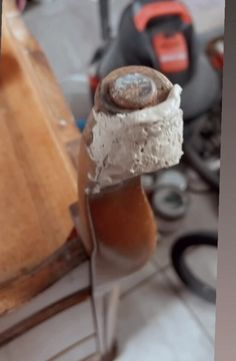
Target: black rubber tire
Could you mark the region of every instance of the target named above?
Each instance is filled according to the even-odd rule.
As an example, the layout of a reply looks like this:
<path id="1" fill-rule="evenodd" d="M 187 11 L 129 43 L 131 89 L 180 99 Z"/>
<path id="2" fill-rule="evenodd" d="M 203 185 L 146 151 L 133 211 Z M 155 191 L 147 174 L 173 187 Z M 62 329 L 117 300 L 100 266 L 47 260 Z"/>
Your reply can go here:
<path id="1" fill-rule="evenodd" d="M 171 249 L 171 258 L 172 264 L 177 274 L 182 282 L 194 293 L 203 299 L 211 303 L 216 303 L 216 290 L 203 282 L 203 281 L 196 277 L 189 267 L 185 261 L 185 253 L 190 247 L 195 246 L 200 246 L 205 245 L 215 247 L 217 247 L 218 242 L 218 238 L 217 233 L 209 232 L 197 232 L 193 233 L 189 233 L 180 237 L 173 245 Z"/>

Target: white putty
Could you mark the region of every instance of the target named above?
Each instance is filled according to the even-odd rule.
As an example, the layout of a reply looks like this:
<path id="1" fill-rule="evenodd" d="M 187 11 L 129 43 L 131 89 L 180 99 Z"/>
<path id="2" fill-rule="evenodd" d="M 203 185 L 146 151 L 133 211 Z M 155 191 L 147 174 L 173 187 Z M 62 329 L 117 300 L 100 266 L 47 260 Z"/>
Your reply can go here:
<path id="1" fill-rule="evenodd" d="M 182 149 L 183 137 L 183 113 L 180 107 L 182 89 L 178 84 L 174 85 L 165 101 L 155 106 L 128 113 L 119 113 L 113 116 L 102 113 L 93 111 L 94 118 L 96 123 L 93 128 L 93 138 L 92 142 L 88 148 L 89 155 L 96 165 L 96 173 L 90 176 L 95 185 L 91 192 L 98 192 L 105 187 L 117 184 L 127 179 L 146 173 L 152 172 L 160 169 L 178 164 L 183 153 Z"/>

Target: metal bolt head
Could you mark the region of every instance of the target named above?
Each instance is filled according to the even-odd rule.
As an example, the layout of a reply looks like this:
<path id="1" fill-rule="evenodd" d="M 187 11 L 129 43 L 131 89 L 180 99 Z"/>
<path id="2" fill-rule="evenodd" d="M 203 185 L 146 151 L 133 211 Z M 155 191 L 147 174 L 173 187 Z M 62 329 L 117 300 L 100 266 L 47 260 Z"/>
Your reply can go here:
<path id="1" fill-rule="evenodd" d="M 153 101 L 157 95 L 157 89 L 154 81 L 149 77 L 143 74 L 136 72 L 122 75 L 115 79 L 110 83 L 109 89 L 109 93 L 112 100 L 117 106 L 128 109 L 137 109 L 145 107 Z"/>

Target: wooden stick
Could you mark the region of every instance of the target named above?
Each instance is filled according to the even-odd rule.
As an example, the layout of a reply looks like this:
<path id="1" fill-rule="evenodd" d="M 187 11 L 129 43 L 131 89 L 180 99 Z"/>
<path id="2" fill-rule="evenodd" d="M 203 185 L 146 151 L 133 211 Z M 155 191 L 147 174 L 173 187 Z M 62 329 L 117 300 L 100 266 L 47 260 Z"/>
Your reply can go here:
<path id="1" fill-rule="evenodd" d="M 19 336 L 23 334 L 31 329 L 59 313 L 64 311 L 69 308 L 85 301 L 91 297 L 91 290 L 89 286 L 87 289 L 81 290 L 70 295 L 50 305 L 15 325 L 4 332 L 0 336 L 0 347 L 10 342 Z"/>
<path id="2" fill-rule="evenodd" d="M 46 289 L 74 268 L 88 260 L 87 256 L 81 241 L 76 238 L 70 239 L 62 246 L 50 257 L 45 261 L 35 268 L 20 275 L 4 283 L 0 284 L 0 315 L 22 304 L 38 294 L 38 293 Z"/>

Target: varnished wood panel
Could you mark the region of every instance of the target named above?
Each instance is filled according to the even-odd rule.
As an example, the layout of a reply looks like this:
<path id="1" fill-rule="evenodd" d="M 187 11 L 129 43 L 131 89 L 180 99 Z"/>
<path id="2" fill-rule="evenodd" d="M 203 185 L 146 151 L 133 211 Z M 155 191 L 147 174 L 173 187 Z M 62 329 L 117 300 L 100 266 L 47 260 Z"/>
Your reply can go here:
<path id="1" fill-rule="evenodd" d="M 72 115 L 64 100 L 63 96 L 44 55 L 36 42 L 28 32 L 21 19 L 20 15 L 17 11 L 12 0 L 3 0 L 3 7 L 2 52 L 0 67 L 0 293 L 18 277 L 25 277 L 50 257 L 65 243 L 73 227 L 69 211 L 69 205 L 77 200 L 76 170 L 66 149 L 67 145 L 79 140 L 79 133 L 74 124 Z M 41 279 L 38 287 L 36 280 L 32 296 L 50 283 L 50 276 L 46 271 L 45 280 Z M 1 312 L 12 307 L 6 304 L 0 306 Z M 27 295 L 26 299 L 30 296 L 30 292 L 24 291 Z M 53 280 L 57 278 L 54 272 Z"/>

